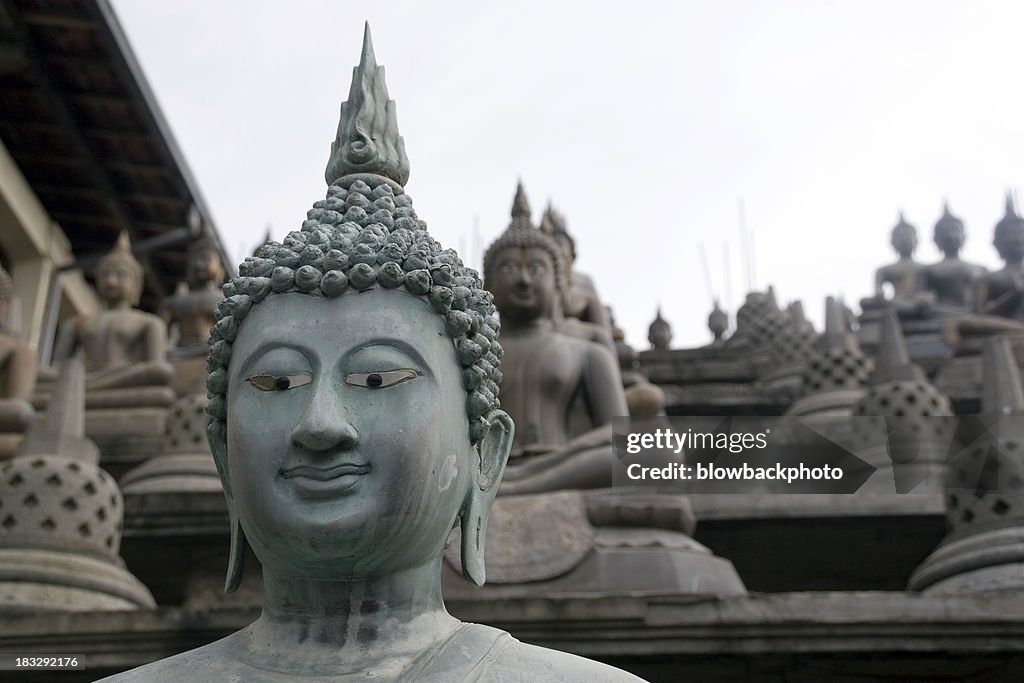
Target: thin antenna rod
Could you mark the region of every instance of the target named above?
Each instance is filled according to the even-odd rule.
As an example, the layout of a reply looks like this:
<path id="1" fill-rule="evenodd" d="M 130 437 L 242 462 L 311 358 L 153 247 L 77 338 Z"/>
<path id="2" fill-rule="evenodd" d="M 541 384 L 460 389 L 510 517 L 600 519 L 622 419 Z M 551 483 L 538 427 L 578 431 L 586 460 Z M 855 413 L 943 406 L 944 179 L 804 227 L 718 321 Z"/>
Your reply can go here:
<path id="1" fill-rule="evenodd" d="M 750 262 L 749 266 L 750 270 L 751 289 L 753 289 L 757 286 L 756 269 L 756 249 L 755 232 L 752 225 L 746 225 L 746 216 L 744 210 L 744 222 L 747 228 L 748 236 L 749 258 Z"/>
<path id="2" fill-rule="evenodd" d="M 727 313 L 733 310 L 732 304 L 731 287 L 731 262 L 729 245 L 727 241 L 723 241 L 723 261 L 724 283 L 724 300 L 723 304 Z"/>
<path id="3" fill-rule="evenodd" d="M 717 301 L 717 299 L 712 282 L 708 261 L 703 241 L 699 242 L 699 254 L 708 295 L 713 301 Z"/>
<path id="4" fill-rule="evenodd" d="M 753 285 L 751 251 L 750 236 L 747 230 L 746 224 L 744 202 L 741 197 L 738 201 L 738 215 L 739 229 L 743 254 L 743 258 L 746 274 L 748 291 L 753 291 Z"/>
<path id="5" fill-rule="evenodd" d="M 472 238 L 473 244 L 472 251 L 473 263 L 472 267 L 482 271 L 482 262 L 480 233 L 479 222 L 479 214 L 473 214 L 473 221 Z"/>

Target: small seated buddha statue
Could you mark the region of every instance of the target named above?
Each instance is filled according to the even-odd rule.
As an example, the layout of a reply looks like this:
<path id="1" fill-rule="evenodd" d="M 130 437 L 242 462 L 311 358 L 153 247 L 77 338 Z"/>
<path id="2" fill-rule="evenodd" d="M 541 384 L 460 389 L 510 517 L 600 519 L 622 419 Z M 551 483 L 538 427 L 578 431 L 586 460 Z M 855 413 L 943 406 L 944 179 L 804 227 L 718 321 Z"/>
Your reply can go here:
<path id="1" fill-rule="evenodd" d="M 446 612 L 441 592 L 442 553 L 453 528 L 460 528 L 463 574 L 479 586 L 485 579 L 483 548 L 489 513 L 513 440 L 514 424 L 497 406 L 501 347 L 492 297 L 454 251 L 442 249 L 416 215 L 404 186 L 410 169 L 395 115 L 367 34 L 327 169 L 327 199 L 316 202 L 301 230 L 266 245 L 240 267 L 240 276 L 227 283 L 211 338 L 207 432 L 228 501 L 232 539 L 226 590 L 239 586 L 246 549 L 250 547 L 263 567 L 264 609 L 256 622 L 216 642 L 107 679 L 120 682 L 223 681 L 336 683 L 362 681 L 591 683 L 641 680 L 625 672 L 579 657 L 522 643 L 499 629 L 459 621 Z"/>
<path id="2" fill-rule="evenodd" d="M 879 268 L 875 276 L 875 296 L 884 299 L 884 288 L 888 283 L 893 289 L 893 300 L 908 300 L 920 291 L 920 276 L 923 265 L 912 258 L 918 243 L 916 229 L 906 221 L 901 211 L 898 224 L 891 231 L 891 245 L 900 257 L 896 262 Z"/>
<path id="3" fill-rule="evenodd" d="M 597 488 L 611 485 L 613 456 L 611 444 L 611 417 L 629 415 L 616 357 L 606 345 L 571 336 L 557 330 L 551 316 L 567 276 L 564 255 L 555 240 L 531 225 L 528 205 L 523 198 L 514 202 L 510 227 L 486 250 L 483 265 L 485 281 L 495 296 L 495 304 L 501 316 L 505 357 L 500 401 L 518 426 L 501 494 L 545 492 L 563 489 Z"/>
<path id="4" fill-rule="evenodd" d="M 1001 270 L 989 273 L 979 279 L 976 291 L 976 309 L 978 313 L 999 316 L 1024 322 L 1024 218 L 1018 215 L 1011 195 L 1007 193 L 1005 214 L 996 225 L 993 244 L 1006 265 Z"/>
<path id="5" fill-rule="evenodd" d="M 32 349 L 26 344 L 0 326 L 0 457 L 9 456 L 13 454 L 16 443 L 7 436 L 20 441 L 20 436 L 29 426 L 34 415 L 34 411 L 29 401 L 36 381 L 36 356 Z M 5 321 L 14 292 L 12 278 L 0 265 L 0 324 Z"/>
<path id="6" fill-rule="evenodd" d="M 164 322 L 158 316 L 136 309 L 143 287 L 143 269 L 132 253 L 127 232 L 122 232 L 113 250 L 99 261 L 96 268 L 95 286 L 105 308 L 93 315 L 81 315 L 62 324 L 54 354 L 55 363 L 66 359 L 79 350 L 83 351 L 86 367 L 86 408 L 150 405 L 169 405 L 175 398 L 167 386 L 173 372 L 166 360 L 167 331 Z M 40 383 L 51 383 L 55 374 L 52 369 L 40 373 Z M 143 391 L 151 387 L 157 391 Z"/>
<path id="7" fill-rule="evenodd" d="M 187 254 L 187 288 L 182 288 L 163 302 L 160 312 L 176 342 L 170 351 L 170 357 L 204 356 L 208 350 L 206 344 L 210 328 L 213 324 L 216 307 L 222 298 L 221 285 L 225 276 L 225 270 L 217 244 L 212 235 L 207 232 L 189 246 Z"/>
<path id="8" fill-rule="evenodd" d="M 179 284 L 178 290 L 161 305 L 160 314 L 168 326 L 173 344 L 168 351 L 168 358 L 174 369 L 171 385 L 178 397 L 205 393 L 207 341 L 210 327 L 215 323 L 214 314 L 217 305 L 223 297 L 221 290 L 225 272 L 217 242 L 205 227 L 204 234 L 189 246 L 187 254 L 187 282 Z"/>
<path id="9" fill-rule="evenodd" d="M 943 214 L 934 227 L 934 241 L 944 255 L 943 260 L 924 268 L 921 273 L 921 285 L 923 289 L 934 294 L 936 308 L 965 312 L 973 309 L 973 299 L 976 283 L 987 271 L 984 267 L 963 261 L 959 255 L 965 240 L 965 231 L 963 221 L 950 213 L 948 204 L 944 204 Z"/>
<path id="10" fill-rule="evenodd" d="M 657 310 L 656 317 L 649 326 L 648 331 L 648 339 L 652 350 L 661 351 L 665 351 L 669 349 L 673 334 L 671 326 L 662 316 L 660 305 Z"/>

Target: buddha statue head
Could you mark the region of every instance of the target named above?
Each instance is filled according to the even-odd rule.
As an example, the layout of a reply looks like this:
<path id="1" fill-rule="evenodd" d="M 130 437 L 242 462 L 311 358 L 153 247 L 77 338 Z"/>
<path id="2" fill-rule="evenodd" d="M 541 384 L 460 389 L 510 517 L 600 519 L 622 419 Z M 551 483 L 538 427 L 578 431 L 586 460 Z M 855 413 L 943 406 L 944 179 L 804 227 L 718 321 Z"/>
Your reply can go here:
<path id="1" fill-rule="evenodd" d="M 143 268 L 132 254 L 130 240 L 127 231 L 122 231 L 113 249 L 98 262 L 95 271 L 95 287 L 101 299 L 111 308 L 122 306 L 131 307 L 138 305 L 142 292 L 144 281 Z"/>
<path id="2" fill-rule="evenodd" d="M 504 233 L 488 247 L 483 259 L 484 278 L 489 288 L 495 292 L 494 300 L 503 320 L 514 326 L 549 317 L 564 306 L 567 289 L 567 271 L 562 250 L 551 236 L 534 227 L 530 221 L 530 208 L 521 183 L 519 183 L 512 209 L 512 221 Z"/>
<path id="3" fill-rule="evenodd" d="M 192 289 L 198 289 L 208 286 L 218 286 L 223 282 L 225 275 L 225 270 L 217 243 L 211 234 L 205 232 L 202 236 L 190 244 L 187 253 L 187 278 L 189 285 Z"/>
<path id="4" fill-rule="evenodd" d="M 568 232 L 565 216 L 557 210 L 549 203 L 543 215 L 539 227 L 541 231 L 552 237 L 562 251 L 567 270 L 571 270 L 575 262 L 577 254 L 574 239 Z"/>
<path id="5" fill-rule="evenodd" d="M 660 307 L 657 311 L 656 317 L 649 326 L 648 335 L 648 339 L 653 350 L 668 350 L 673 334 L 670 324 L 662 317 Z"/>
<path id="6" fill-rule="evenodd" d="M 892 229 L 891 238 L 891 245 L 895 249 L 902 259 L 909 259 L 916 248 L 918 244 L 916 230 L 911 224 L 907 223 L 902 212 L 899 212 L 899 221 L 896 226 Z"/>
<path id="7" fill-rule="evenodd" d="M 227 591 L 239 586 L 244 547 L 250 545 L 266 573 L 315 581 L 392 575 L 438 562 L 451 528 L 460 523 L 464 574 L 478 585 L 484 581 L 483 548 L 487 517 L 512 443 L 513 423 L 498 407 L 501 349 L 497 339 L 499 325 L 491 295 L 452 249 L 443 249 L 419 220 L 403 187 L 410 170 L 380 67 L 376 66 L 368 30 L 327 168 L 327 198 L 314 204 L 300 230 L 289 233 L 281 243 L 269 241 L 239 267 L 239 276 L 226 283 L 210 341 L 207 423 L 210 444 L 229 503 L 232 541 Z"/>
<path id="8" fill-rule="evenodd" d="M 934 242 L 947 258 L 956 258 L 965 241 L 965 230 L 963 221 L 950 213 L 948 203 L 944 202 L 943 213 L 934 228 Z"/>
<path id="9" fill-rule="evenodd" d="M 1008 192 L 1006 197 L 1005 214 L 996 225 L 993 243 L 1002 259 L 1008 263 L 1020 264 L 1024 259 L 1024 219 L 1017 214 L 1012 195 Z"/>

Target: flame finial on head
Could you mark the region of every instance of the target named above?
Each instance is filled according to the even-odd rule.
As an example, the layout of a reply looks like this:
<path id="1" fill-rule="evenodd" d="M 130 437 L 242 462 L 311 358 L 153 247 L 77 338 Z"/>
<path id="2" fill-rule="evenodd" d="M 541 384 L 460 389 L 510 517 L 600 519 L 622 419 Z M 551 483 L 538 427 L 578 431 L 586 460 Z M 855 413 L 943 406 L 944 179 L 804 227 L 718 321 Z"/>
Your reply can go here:
<path id="1" fill-rule="evenodd" d="M 325 174 L 328 185 L 332 185 L 344 177 L 365 174 L 384 176 L 403 186 L 409 178 L 410 165 L 398 127 L 395 102 L 389 98 L 384 73 L 384 67 L 376 64 L 368 21 L 365 26 L 360 62 L 354 69 L 348 98 L 341 106 L 340 120 Z"/>

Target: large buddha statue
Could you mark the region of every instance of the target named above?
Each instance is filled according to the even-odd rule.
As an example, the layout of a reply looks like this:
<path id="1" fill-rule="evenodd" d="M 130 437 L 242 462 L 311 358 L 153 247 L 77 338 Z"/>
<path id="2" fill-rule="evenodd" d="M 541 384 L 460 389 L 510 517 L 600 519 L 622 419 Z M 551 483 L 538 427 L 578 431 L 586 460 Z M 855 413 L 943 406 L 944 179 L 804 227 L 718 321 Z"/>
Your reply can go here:
<path id="1" fill-rule="evenodd" d="M 381 68 L 376 65 L 367 32 L 326 174 L 327 200 L 316 202 L 301 230 L 263 248 L 240 267 L 240 276 L 228 283 L 211 338 L 208 434 L 229 504 L 233 543 L 226 589 L 238 587 L 245 548 L 250 546 L 263 567 L 264 610 L 256 622 L 222 640 L 107 680 L 119 681 L 548 681 L 636 681 L 631 675 L 582 658 L 521 643 L 501 630 L 458 621 L 445 611 L 439 583 L 443 549 L 453 527 L 460 527 L 464 573 L 477 584 L 485 581 L 483 547 L 488 515 L 513 439 L 513 422 L 498 407 L 499 326 L 491 296 L 453 251 L 442 249 L 417 217 L 403 186 L 410 170 Z"/>
<path id="2" fill-rule="evenodd" d="M 136 309 L 143 287 L 143 268 L 133 256 L 127 232 L 122 232 L 113 250 L 97 263 L 95 281 L 97 291 L 104 304 L 104 309 L 96 314 L 77 317 L 63 324 L 55 351 L 55 361 L 66 359 L 79 349 L 84 352 L 87 374 L 86 380 L 87 406 L 95 407 L 94 392 L 101 390 L 167 385 L 171 375 L 171 368 L 166 361 L 166 326 L 158 316 Z M 128 406 L 134 402 L 127 396 Z"/>
<path id="3" fill-rule="evenodd" d="M 15 443 L 5 437 L 23 433 L 31 422 L 34 412 L 29 402 L 35 383 L 36 365 L 36 355 L 29 346 L 9 333 L 0 325 L 0 457 L 12 454 Z M 0 266 L 0 323 L 4 322 L 13 294 L 13 280 L 5 270 Z"/>
<path id="4" fill-rule="evenodd" d="M 1001 270 L 989 273 L 978 280 L 976 306 L 979 313 L 1000 316 L 1024 322 L 1024 219 L 1017 214 L 1011 194 L 1007 194 L 1004 217 L 996 224 L 993 243 L 1005 264 Z"/>
<path id="5" fill-rule="evenodd" d="M 552 321 L 552 313 L 567 276 L 563 252 L 552 238 L 531 224 L 525 197 L 514 201 L 510 226 L 486 251 L 483 261 L 485 282 L 494 295 L 503 326 L 504 367 L 501 394 L 502 404 L 518 425 L 502 493 L 534 493 L 553 490 L 610 486 L 612 473 L 611 418 L 629 415 L 616 358 L 607 346 L 559 332 Z"/>
<path id="6" fill-rule="evenodd" d="M 987 272 L 984 267 L 965 262 L 958 256 L 965 240 L 965 231 L 963 221 L 950 213 L 948 204 L 944 204 L 943 213 L 934 229 L 934 241 L 944 255 L 943 261 L 924 267 L 921 276 L 921 284 L 923 289 L 934 294 L 936 304 L 941 308 L 964 311 L 972 309 L 975 282 Z"/>

